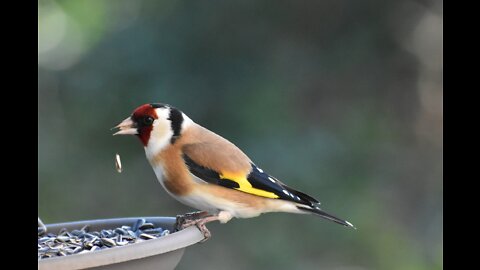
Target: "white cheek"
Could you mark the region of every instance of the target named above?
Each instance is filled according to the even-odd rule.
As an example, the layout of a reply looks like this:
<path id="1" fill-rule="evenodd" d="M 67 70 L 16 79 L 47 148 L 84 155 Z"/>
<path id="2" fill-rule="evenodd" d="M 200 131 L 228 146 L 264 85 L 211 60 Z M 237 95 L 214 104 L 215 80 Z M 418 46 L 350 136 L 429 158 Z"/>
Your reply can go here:
<path id="1" fill-rule="evenodd" d="M 170 141 L 173 135 L 173 132 L 171 131 L 169 126 L 167 127 L 162 127 L 156 126 L 152 131 L 146 148 L 152 155 L 156 155 L 158 153 L 163 149 L 170 144 Z"/>
<path id="2" fill-rule="evenodd" d="M 168 116 L 168 110 L 157 110 L 158 119 L 153 123 L 153 129 L 152 129 L 148 143 L 145 149 L 147 157 L 150 159 L 157 154 L 163 149 L 170 144 L 170 141 L 173 135 L 173 131 L 171 129 L 170 125 L 170 121 L 166 120 Z"/>

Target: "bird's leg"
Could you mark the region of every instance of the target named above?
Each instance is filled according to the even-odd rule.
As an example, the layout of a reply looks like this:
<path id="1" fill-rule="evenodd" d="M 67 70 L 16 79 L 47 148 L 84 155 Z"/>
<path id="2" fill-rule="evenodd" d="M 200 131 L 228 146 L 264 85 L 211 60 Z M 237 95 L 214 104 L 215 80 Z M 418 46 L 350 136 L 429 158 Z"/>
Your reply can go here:
<path id="1" fill-rule="evenodd" d="M 209 215 L 207 211 L 195 211 L 197 212 L 192 212 L 177 216 L 177 219 L 189 220 L 193 220 L 208 216 Z"/>
<path id="2" fill-rule="evenodd" d="M 211 235 L 210 231 L 206 228 L 205 224 L 209 222 L 214 221 L 219 219 L 218 215 L 210 215 L 212 216 L 208 216 L 201 218 L 193 220 L 190 220 L 186 222 L 181 225 L 181 229 L 185 229 L 186 228 L 194 225 L 201 231 L 204 236 L 204 238 L 200 243 L 207 241 L 211 236 Z"/>
<path id="3" fill-rule="evenodd" d="M 214 215 L 206 216 L 202 218 L 197 219 L 188 221 L 184 223 L 181 225 L 181 229 L 182 229 L 195 225 L 203 234 L 205 238 L 201 241 L 199 242 L 201 243 L 207 241 L 211 236 L 211 235 L 210 231 L 206 228 L 205 224 L 214 221 L 218 220 L 222 223 L 225 223 L 229 221 L 233 216 L 228 212 L 224 211 L 220 211 L 218 214 Z"/>
<path id="4" fill-rule="evenodd" d="M 174 230 L 177 231 L 178 231 L 184 228 L 183 224 L 189 223 L 197 219 L 208 216 L 210 214 L 206 211 L 195 211 L 197 212 L 192 212 L 181 215 L 177 215 L 176 218 L 176 222 L 174 226 Z"/>

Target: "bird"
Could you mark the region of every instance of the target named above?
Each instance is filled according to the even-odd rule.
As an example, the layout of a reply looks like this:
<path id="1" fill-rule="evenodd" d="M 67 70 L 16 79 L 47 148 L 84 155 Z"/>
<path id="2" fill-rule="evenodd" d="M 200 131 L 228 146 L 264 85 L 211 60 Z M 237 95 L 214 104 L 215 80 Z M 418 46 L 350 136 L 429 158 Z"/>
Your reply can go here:
<path id="1" fill-rule="evenodd" d="M 139 138 L 144 148 L 146 156 L 158 180 L 168 194 L 180 202 L 199 211 L 177 216 L 177 231 L 196 224 L 207 240 L 212 235 L 204 224 L 214 221 L 226 223 L 233 218 L 252 218 L 264 213 L 275 212 L 282 212 L 298 214 L 312 214 L 348 227 L 355 228 L 351 223 L 326 212 L 320 208 L 320 202 L 315 198 L 289 186 L 266 172 L 258 166 L 241 150 L 235 144 L 195 122 L 188 116 L 177 108 L 165 103 L 148 103 L 137 107 L 130 116 L 114 127 L 117 131 L 112 135 L 134 135 Z"/>

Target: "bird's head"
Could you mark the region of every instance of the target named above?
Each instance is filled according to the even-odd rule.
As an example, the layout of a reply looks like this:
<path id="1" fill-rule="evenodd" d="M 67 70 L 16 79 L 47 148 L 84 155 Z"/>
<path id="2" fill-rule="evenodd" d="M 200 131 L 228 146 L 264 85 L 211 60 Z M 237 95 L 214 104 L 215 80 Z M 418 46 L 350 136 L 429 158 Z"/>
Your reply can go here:
<path id="1" fill-rule="evenodd" d="M 112 135 L 136 135 L 141 141 L 145 148 L 149 148 L 152 150 L 160 150 L 168 144 L 173 144 L 180 135 L 186 123 L 191 121 L 187 116 L 177 109 L 167 104 L 155 103 L 148 104 L 145 104 L 135 109 L 131 115 L 115 127 L 120 130 Z"/>

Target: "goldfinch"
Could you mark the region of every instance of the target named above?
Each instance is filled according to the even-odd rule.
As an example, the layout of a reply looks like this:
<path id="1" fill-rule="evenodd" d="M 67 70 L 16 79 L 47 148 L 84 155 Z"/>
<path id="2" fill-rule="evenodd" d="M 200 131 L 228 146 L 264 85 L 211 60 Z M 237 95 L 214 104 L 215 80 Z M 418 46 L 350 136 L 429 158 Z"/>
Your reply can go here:
<path id="1" fill-rule="evenodd" d="M 234 217 L 239 218 L 252 218 L 268 212 L 284 212 L 300 214 L 313 214 L 327 219 L 348 227 L 354 227 L 350 222 L 338 218 L 321 210 L 319 201 L 311 196 L 290 187 L 264 171 L 259 167 L 243 152 L 231 142 L 196 123 L 185 114 L 173 106 L 159 103 L 153 103 L 140 106 L 127 118 L 115 127 L 120 130 L 112 135 L 136 135 L 143 145 L 147 157 L 159 181 L 167 193 L 182 203 L 201 211 L 183 219 L 181 229 L 195 224 L 201 229 L 207 239 L 211 235 L 205 227 L 205 223 L 217 220 L 224 224 Z"/>

